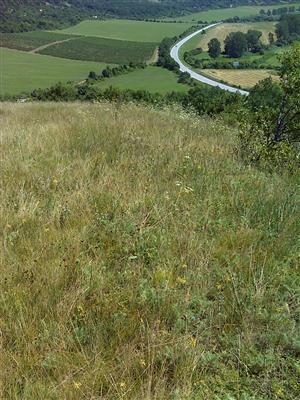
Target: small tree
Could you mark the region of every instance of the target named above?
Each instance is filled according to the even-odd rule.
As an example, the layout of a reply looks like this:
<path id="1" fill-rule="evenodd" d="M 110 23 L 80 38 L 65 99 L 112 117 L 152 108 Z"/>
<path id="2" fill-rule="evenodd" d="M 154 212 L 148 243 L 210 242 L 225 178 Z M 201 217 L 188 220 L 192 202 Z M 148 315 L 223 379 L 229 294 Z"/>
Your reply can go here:
<path id="1" fill-rule="evenodd" d="M 88 74 L 88 78 L 92 80 L 96 80 L 97 79 L 97 75 L 94 71 L 90 71 L 89 76 Z"/>
<path id="2" fill-rule="evenodd" d="M 225 54 L 226 54 L 230 57 L 237 58 L 241 57 L 245 51 L 247 51 L 248 47 L 248 43 L 245 34 L 241 32 L 232 32 L 226 37 L 225 42 Z"/>
<path id="3" fill-rule="evenodd" d="M 221 53 L 221 45 L 220 41 L 216 38 L 214 38 L 210 40 L 208 44 L 208 52 L 210 56 L 210 57 L 215 58 L 219 57 L 219 56 Z"/>
<path id="4" fill-rule="evenodd" d="M 265 163 L 269 166 L 274 165 L 281 168 L 285 165 L 298 165 L 296 145 L 300 140 L 300 44 L 296 44 L 281 57 L 280 83 L 272 83 L 271 78 L 260 82 L 251 92 L 248 100 L 249 114 L 241 134 L 242 146 L 243 154 L 252 161 L 257 161 Z"/>
<path id="5" fill-rule="evenodd" d="M 262 32 L 257 30 L 248 30 L 246 36 L 246 38 L 248 46 L 248 50 L 253 51 L 254 51 L 261 47 L 261 44 L 260 39 L 262 35 Z"/>
<path id="6" fill-rule="evenodd" d="M 269 42 L 271 46 L 274 45 L 275 39 L 274 34 L 271 32 L 269 32 L 268 36 Z"/>

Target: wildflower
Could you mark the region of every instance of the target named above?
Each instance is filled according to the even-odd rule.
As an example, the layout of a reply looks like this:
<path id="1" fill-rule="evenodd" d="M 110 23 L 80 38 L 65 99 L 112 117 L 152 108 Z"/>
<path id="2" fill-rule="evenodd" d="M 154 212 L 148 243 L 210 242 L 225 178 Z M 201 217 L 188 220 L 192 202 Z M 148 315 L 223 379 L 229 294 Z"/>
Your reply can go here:
<path id="1" fill-rule="evenodd" d="M 52 181 L 55 186 L 58 184 L 58 180 L 57 179 L 53 179 L 53 181 Z"/>
<path id="2" fill-rule="evenodd" d="M 140 364 L 142 367 L 146 367 L 146 363 L 144 359 L 142 359 L 144 358 L 140 359 Z"/>
<path id="3" fill-rule="evenodd" d="M 187 282 L 185 278 L 181 277 L 178 277 L 177 280 L 178 283 L 183 285 L 187 283 L 185 282 Z"/>
<path id="4" fill-rule="evenodd" d="M 176 181 L 175 185 L 176 183 L 176 186 L 180 187 L 182 184 L 182 182 L 180 181 Z"/>
<path id="5" fill-rule="evenodd" d="M 82 386 L 81 382 L 78 382 L 74 381 L 74 386 L 76 389 L 80 389 L 81 385 Z"/>
<path id="6" fill-rule="evenodd" d="M 188 186 L 184 188 L 184 192 L 188 194 L 194 192 L 194 190 L 190 187 Z"/>
<path id="7" fill-rule="evenodd" d="M 190 338 L 190 343 L 191 347 L 195 348 L 197 344 L 197 339 L 193 337 Z"/>
<path id="8" fill-rule="evenodd" d="M 124 389 L 126 388 L 126 384 L 123 380 L 120 384 L 120 386 L 123 390 Z"/>
<path id="9" fill-rule="evenodd" d="M 216 286 L 217 289 L 220 290 L 223 288 L 221 284 L 219 282 Z"/>

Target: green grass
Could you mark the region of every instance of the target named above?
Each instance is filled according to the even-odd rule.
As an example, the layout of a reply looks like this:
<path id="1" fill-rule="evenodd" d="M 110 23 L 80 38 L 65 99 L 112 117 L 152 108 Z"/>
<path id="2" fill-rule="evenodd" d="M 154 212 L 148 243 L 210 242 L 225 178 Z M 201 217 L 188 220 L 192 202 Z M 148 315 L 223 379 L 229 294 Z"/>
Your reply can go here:
<path id="1" fill-rule="evenodd" d="M 59 33 L 55 33 L 43 31 L 34 31 L 36 32 L 13 33 L 1 33 L 0 40 L 0 47 L 4 47 L 21 50 L 28 51 L 33 50 L 41 46 L 54 42 L 67 39 L 71 37 L 65 34 Z"/>
<path id="2" fill-rule="evenodd" d="M 0 55 L 1 61 L 0 65 L 1 71 L 0 94 L 17 94 L 25 91 L 29 91 L 38 88 L 45 88 L 59 81 L 65 82 L 69 80 L 73 80 L 78 81 L 86 78 L 90 70 L 94 70 L 100 72 L 106 65 L 99 63 L 80 61 L 75 61 L 28 53 L 10 49 L 0 48 Z"/>
<path id="3" fill-rule="evenodd" d="M 84 37 L 62 43 L 56 44 L 41 51 L 40 53 L 70 59 L 95 61 L 119 64 L 127 64 L 130 62 L 143 62 L 148 60 L 152 57 L 156 47 L 155 43 L 137 42 L 92 37 Z"/>
<path id="4" fill-rule="evenodd" d="M 181 21 L 193 23 L 197 21 L 210 22 L 223 20 L 237 16 L 241 18 L 251 16 L 257 15 L 261 9 L 270 10 L 284 7 L 289 6 L 300 6 L 300 1 L 295 3 L 276 5 L 272 5 L 250 6 L 242 6 L 230 8 L 209 10 L 207 11 L 198 12 L 175 18 L 176 19 Z M 167 20 L 173 20 L 174 18 L 167 18 Z"/>
<path id="5" fill-rule="evenodd" d="M 189 28 L 192 24 L 188 22 L 186 23 L 166 23 L 160 22 L 160 23 L 140 21 L 110 19 L 112 20 L 98 21 L 84 21 L 76 25 L 58 32 L 90 36 L 94 36 L 129 41 L 151 42 L 158 43 L 165 37 L 170 37 L 177 36 Z"/>
<path id="6" fill-rule="evenodd" d="M 162 112 L 132 105 L 112 104 L 1 104 L 1 189 L 0 193 L 1 269 L 0 289 L 1 347 L 1 399 L 48 399 L 205 400 L 235 399 L 276 400 L 298 399 L 299 394 L 300 355 L 299 297 L 300 275 L 299 250 L 300 218 L 298 178 L 261 172 L 241 163 L 237 154 L 237 131 L 223 121 L 187 115 L 178 109 Z"/>
<path id="7" fill-rule="evenodd" d="M 162 68 L 149 66 L 145 69 L 136 70 L 127 74 L 103 80 L 96 84 L 99 88 L 107 88 L 111 86 L 121 89 L 146 90 L 153 93 L 154 92 L 165 94 L 174 91 L 182 92 L 186 92 L 189 90 L 189 86 L 177 83 L 178 77 L 173 73 L 167 70 Z"/>
<path id="8" fill-rule="evenodd" d="M 275 47 L 275 46 L 265 51 L 263 55 L 256 53 L 255 54 L 251 53 L 246 53 L 241 57 L 237 59 L 235 58 L 226 57 L 222 55 L 213 60 L 206 51 L 198 55 L 194 56 L 195 59 L 203 60 L 203 61 L 208 63 L 213 62 L 220 62 L 232 64 L 232 63 L 237 61 L 242 62 L 254 62 L 258 66 L 266 66 L 274 68 L 280 66 L 279 55 L 288 49 L 288 46 L 282 47 Z"/>

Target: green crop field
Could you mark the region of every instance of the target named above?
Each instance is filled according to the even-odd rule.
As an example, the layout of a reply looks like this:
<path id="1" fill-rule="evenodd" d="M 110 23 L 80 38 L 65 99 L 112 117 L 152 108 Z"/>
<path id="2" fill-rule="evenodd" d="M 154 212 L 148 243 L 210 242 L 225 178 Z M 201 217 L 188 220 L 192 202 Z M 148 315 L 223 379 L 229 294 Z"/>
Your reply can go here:
<path id="1" fill-rule="evenodd" d="M 90 70 L 101 71 L 105 66 L 104 64 L 89 62 L 68 60 L 35 54 L 28 53 L 15 50 L 0 48 L 1 69 L 0 70 L 1 75 L 0 94 L 17 94 L 26 91 L 30 91 L 36 88 L 44 88 L 59 81 L 65 82 L 69 80 L 73 80 L 78 81 L 86 78 Z"/>
<path id="2" fill-rule="evenodd" d="M 84 21 L 75 26 L 57 32 L 82 35 L 87 36 L 94 36 L 128 41 L 151 42 L 159 43 L 164 37 L 171 37 L 179 35 L 191 26 L 191 22 L 183 23 L 173 23 L 153 22 L 110 19 L 112 20 L 98 21 Z"/>
<path id="3" fill-rule="evenodd" d="M 183 84 L 177 83 L 178 77 L 173 73 L 165 69 L 157 67 L 149 66 L 148 68 L 136 70 L 127 74 L 100 81 L 96 86 L 103 88 L 107 88 L 111 86 L 121 89 L 146 90 L 150 92 L 155 92 L 163 94 L 168 93 L 174 91 L 185 92 L 189 90 L 188 86 Z"/>
<path id="4" fill-rule="evenodd" d="M 70 36 L 65 34 L 59 33 L 50 32 L 42 31 L 33 31 L 35 32 L 13 33 L 2 33 L 0 37 L 0 47 L 3 47 L 15 49 L 27 51 L 33 50 L 41 46 L 58 41 L 65 40 L 70 38 Z"/>
<path id="5" fill-rule="evenodd" d="M 128 42 L 128 41 L 108 39 L 95 37 L 84 37 L 69 41 L 57 44 L 56 44 L 41 51 L 40 53 L 64 58 L 95 61 L 120 64 L 127 64 L 130 62 L 141 62 L 146 61 L 152 57 L 156 47 L 155 43 Z"/>
<path id="6" fill-rule="evenodd" d="M 218 21 L 234 17 L 236 16 L 241 17 L 246 17 L 250 16 L 257 15 L 261 9 L 270 10 L 284 7 L 289 6 L 295 6 L 300 7 L 300 2 L 295 3 L 276 5 L 252 6 L 244 6 L 236 7 L 221 9 L 217 9 L 193 13 L 177 18 L 178 20 L 186 22 L 190 22 L 201 21 L 206 22 Z M 168 18 L 164 20 L 172 20 L 175 18 Z"/>

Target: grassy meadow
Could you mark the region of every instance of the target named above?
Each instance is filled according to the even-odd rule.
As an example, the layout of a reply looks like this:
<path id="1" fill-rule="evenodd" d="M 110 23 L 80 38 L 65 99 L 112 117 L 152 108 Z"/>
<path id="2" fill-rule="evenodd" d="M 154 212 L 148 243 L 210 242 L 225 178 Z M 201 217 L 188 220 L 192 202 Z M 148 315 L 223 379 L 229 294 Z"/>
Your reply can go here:
<path id="1" fill-rule="evenodd" d="M 243 6 L 227 8 L 223 8 L 197 12 L 189 14 L 175 18 L 177 21 L 177 19 L 184 22 L 191 22 L 193 23 L 198 21 L 209 22 L 219 21 L 223 20 L 237 16 L 241 18 L 244 17 L 254 16 L 258 14 L 261 9 L 267 10 L 271 10 L 280 8 L 288 6 L 300 6 L 300 2 L 293 3 L 287 3 L 279 5 L 269 5 L 247 6 Z M 168 18 L 165 20 L 173 20 L 174 18 Z"/>
<path id="2" fill-rule="evenodd" d="M 25 91 L 30 91 L 37 88 L 45 88 L 59 81 L 66 82 L 70 80 L 79 81 L 86 78 L 91 70 L 100 72 L 107 64 L 93 62 L 70 60 L 52 57 L 9 49 L 4 48 L 0 48 L 0 66 L 1 72 L 0 91 L 0 95 L 10 94 L 11 95 L 21 93 Z"/>
<path id="3" fill-rule="evenodd" d="M 165 94 L 173 91 L 180 92 L 186 92 L 190 89 L 189 86 L 183 84 L 177 83 L 178 77 L 176 74 L 166 69 L 153 66 L 149 66 L 144 69 L 139 69 L 124 75 L 117 76 L 109 79 L 106 79 L 97 83 L 97 86 L 101 88 L 115 87 L 121 89 L 144 90 L 154 93 L 158 93 Z"/>
<path id="4" fill-rule="evenodd" d="M 85 60 L 119 64 L 128 64 L 131 62 L 144 62 L 151 59 L 157 46 L 153 43 L 139 42 L 109 39 L 96 37 L 80 37 L 77 39 L 55 44 L 40 51 L 39 53 L 64 58 L 78 60 Z"/>
<path id="5" fill-rule="evenodd" d="M 1 346 L 1 399 L 35 400 L 40 399 L 114 399 L 201 400 L 238 399 L 272 400 L 295 399 L 299 396 L 300 363 L 299 290 L 300 281 L 299 246 L 300 221 L 298 177 L 266 174 L 241 163 L 237 153 L 237 130 L 222 121 L 188 115 L 177 109 L 161 111 L 131 105 L 109 104 L 1 104 L 1 248 L 0 310 Z"/>
<path id="6" fill-rule="evenodd" d="M 177 36 L 185 31 L 192 25 L 190 22 L 182 23 L 172 23 L 154 22 L 111 19 L 109 20 L 100 21 L 90 20 L 84 21 L 76 25 L 56 32 L 63 33 L 98 37 L 128 41 L 150 42 L 159 43 L 163 38 Z"/>

